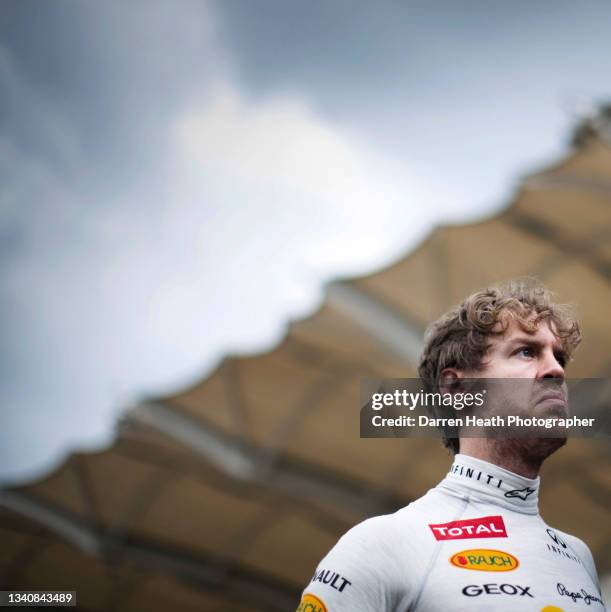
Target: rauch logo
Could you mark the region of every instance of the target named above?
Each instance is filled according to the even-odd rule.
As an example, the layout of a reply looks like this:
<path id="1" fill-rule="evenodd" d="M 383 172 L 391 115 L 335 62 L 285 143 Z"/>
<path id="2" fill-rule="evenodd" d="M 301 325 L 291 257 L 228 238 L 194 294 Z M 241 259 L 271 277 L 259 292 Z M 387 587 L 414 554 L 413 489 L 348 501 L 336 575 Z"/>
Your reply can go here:
<path id="1" fill-rule="evenodd" d="M 296 612 L 327 612 L 327 609 L 324 603 L 317 597 L 307 592 L 303 597 Z"/>
<path id="2" fill-rule="evenodd" d="M 515 556 L 503 551 L 483 549 L 473 549 L 459 552 L 455 554 L 449 559 L 452 565 L 463 569 L 499 572 L 511 571 L 517 568 L 519 564 L 518 560 Z"/>

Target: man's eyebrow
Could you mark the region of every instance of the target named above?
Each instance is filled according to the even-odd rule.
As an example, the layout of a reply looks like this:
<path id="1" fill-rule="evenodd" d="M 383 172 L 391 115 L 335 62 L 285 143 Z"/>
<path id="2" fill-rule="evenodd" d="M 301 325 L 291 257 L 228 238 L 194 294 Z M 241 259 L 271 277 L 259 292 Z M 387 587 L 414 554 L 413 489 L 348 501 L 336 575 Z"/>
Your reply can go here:
<path id="1" fill-rule="evenodd" d="M 509 343 L 513 345 L 521 344 L 525 344 L 537 346 L 542 346 L 542 342 L 530 336 L 523 335 L 525 336 L 517 336 L 511 339 Z"/>
<path id="2" fill-rule="evenodd" d="M 522 344 L 535 347 L 540 348 L 544 346 L 543 342 L 535 338 L 529 336 L 521 335 L 514 338 L 510 340 L 509 344 L 513 346 L 517 345 Z M 567 358 L 567 353 L 560 343 L 554 343 L 553 348 L 554 352 L 563 356 Z"/>

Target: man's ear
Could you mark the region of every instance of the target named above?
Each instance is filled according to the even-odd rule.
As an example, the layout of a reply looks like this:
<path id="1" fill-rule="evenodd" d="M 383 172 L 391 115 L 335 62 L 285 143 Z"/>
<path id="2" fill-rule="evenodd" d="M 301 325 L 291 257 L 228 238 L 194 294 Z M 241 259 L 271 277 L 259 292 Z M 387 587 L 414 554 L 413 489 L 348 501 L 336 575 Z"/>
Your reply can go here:
<path id="1" fill-rule="evenodd" d="M 465 377 L 462 371 L 455 368 L 447 367 L 440 374 L 438 386 L 442 395 L 455 392 L 460 383 L 461 379 Z"/>

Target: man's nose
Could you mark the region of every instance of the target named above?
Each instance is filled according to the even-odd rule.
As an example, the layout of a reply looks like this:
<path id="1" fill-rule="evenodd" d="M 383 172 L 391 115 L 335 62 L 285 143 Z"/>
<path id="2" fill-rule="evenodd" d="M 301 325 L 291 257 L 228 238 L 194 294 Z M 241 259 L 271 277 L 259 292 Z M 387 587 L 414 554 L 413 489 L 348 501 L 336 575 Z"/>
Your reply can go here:
<path id="1" fill-rule="evenodd" d="M 544 351 L 537 378 L 552 378 L 559 379 L 563 381 L 565 377 L 564 369 L 562 365 L 560 364 L 553 351 Z"/>

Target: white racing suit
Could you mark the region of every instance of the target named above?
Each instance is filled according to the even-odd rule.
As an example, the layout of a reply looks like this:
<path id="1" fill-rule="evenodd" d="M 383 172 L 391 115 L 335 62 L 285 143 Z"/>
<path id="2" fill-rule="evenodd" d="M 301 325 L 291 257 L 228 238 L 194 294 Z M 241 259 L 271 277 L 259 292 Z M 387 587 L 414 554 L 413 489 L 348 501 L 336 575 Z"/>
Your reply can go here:
<path id="1" fill-rule="evenodd" d="M 447 477 L 424 496 L 393 514 L 372 518 L 359 524 L 346 533 L 320 563 L 303 593 L 298 612 L 527 612 L 599 612 L 605 609 L 592 556 L 586 544 L 578 538 L 550 528 L 538 513 L 539 479 L 528 479 L 481 460 L 458 453 Z"/>

